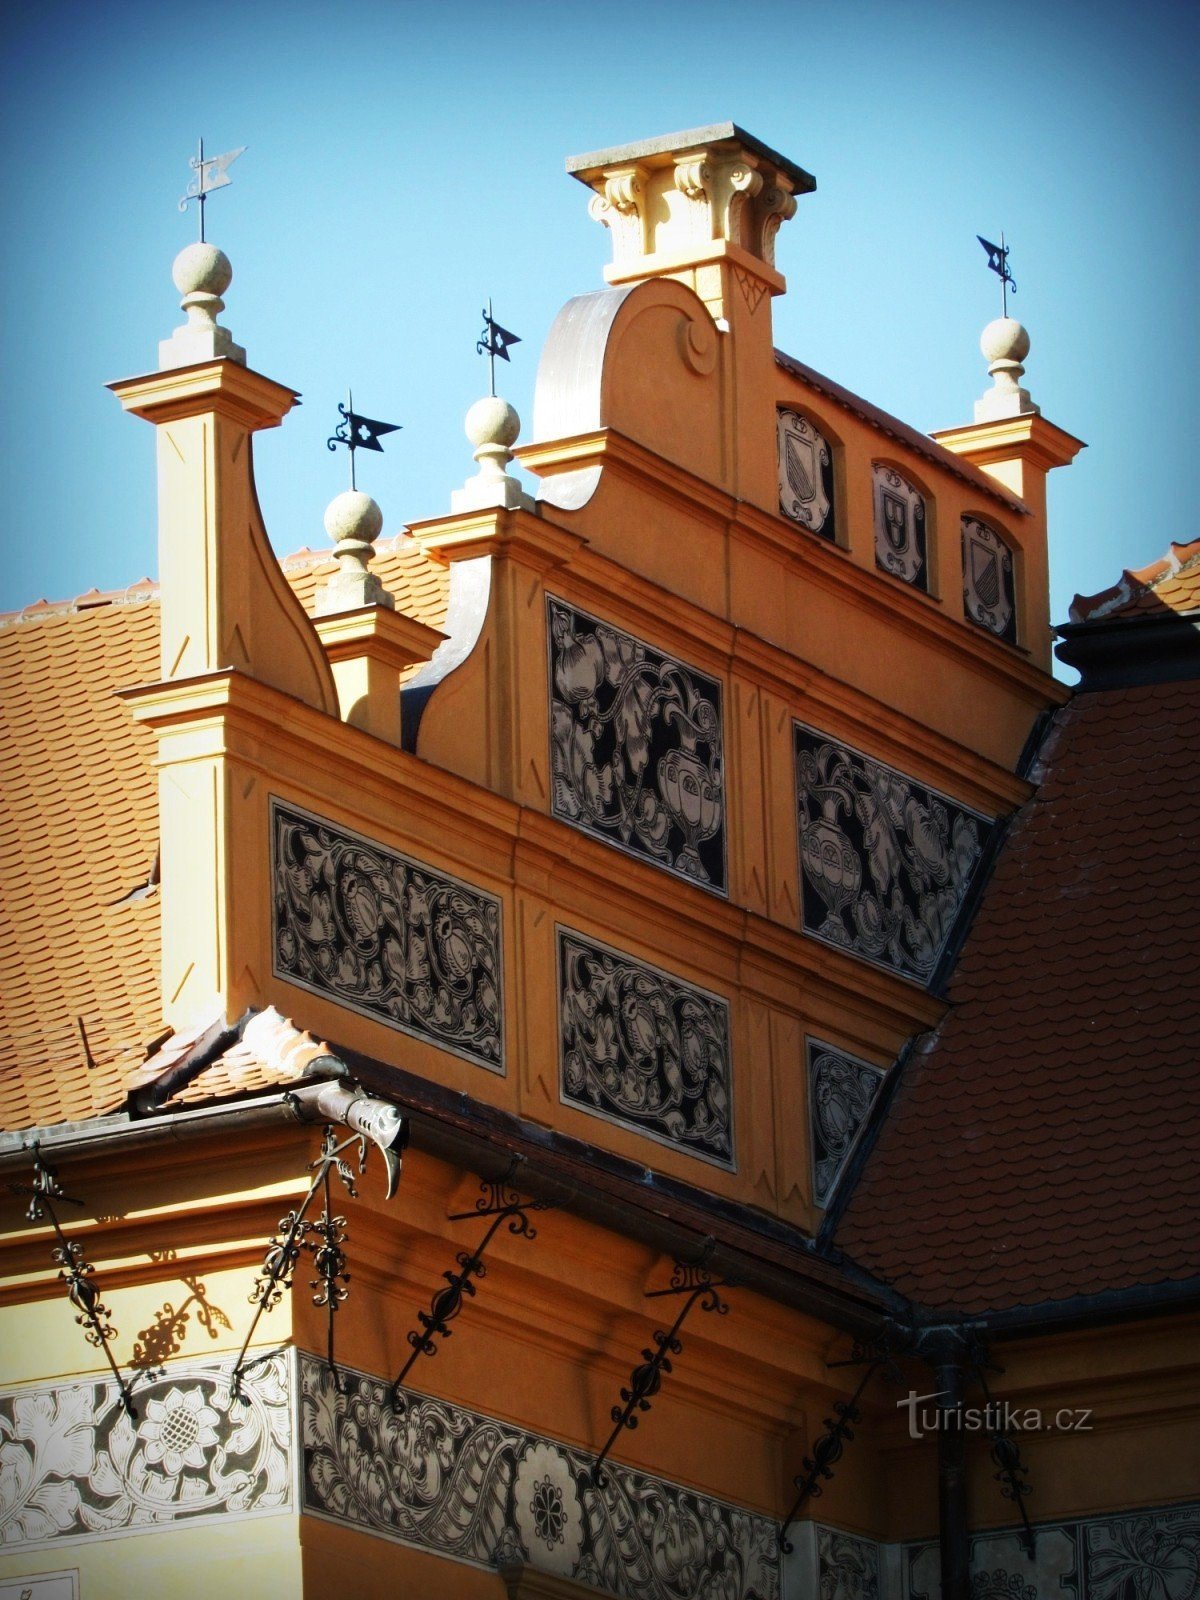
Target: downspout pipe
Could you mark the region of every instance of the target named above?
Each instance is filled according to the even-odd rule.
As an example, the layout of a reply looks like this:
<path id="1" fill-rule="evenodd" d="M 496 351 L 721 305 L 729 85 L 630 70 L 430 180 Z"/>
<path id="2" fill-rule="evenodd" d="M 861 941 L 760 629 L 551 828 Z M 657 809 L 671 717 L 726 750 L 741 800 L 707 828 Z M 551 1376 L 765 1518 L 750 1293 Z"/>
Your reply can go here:
<path id="1" fill-rule="evenodd" d="M 934 1368 L 939 1390 L 939 1423 L 937 1460 L 941 1589 L 942 1600 L 970 1600 L 970 1548 L 967 1506 L 967 1439 L 963 1424 L 964 1372 L 961 1350 L 948 1353 Z"/>

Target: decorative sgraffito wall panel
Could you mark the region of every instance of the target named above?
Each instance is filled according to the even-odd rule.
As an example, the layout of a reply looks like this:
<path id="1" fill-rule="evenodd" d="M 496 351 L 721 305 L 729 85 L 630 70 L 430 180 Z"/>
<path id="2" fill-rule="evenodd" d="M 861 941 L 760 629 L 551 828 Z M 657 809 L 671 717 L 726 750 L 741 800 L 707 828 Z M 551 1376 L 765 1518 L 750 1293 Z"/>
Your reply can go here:
<path id="1" fill-rule="evenodd" d="M 1036 1554 L 1028 1556 L 1015 1529 L 980 1532 L 970 1536 L 971 1591 L 973 1600 L 1179 1600 L 1195 1600 L 1200 1564 L 1200 1505 L 1194 1503 L 1050 1523 L 1035 1523 Z M 787 1592 L 798 1595 L 817 1594 L 824 1600 L 940 1600 L 940 1553 L 936 1541 L 882 1544 L 820 1524 L 800 1523 L 790 1531 L 797 1553 L 788 1560 Z"/>
<path id="2" fill-rule="evenodd" d="M 669 1146 L 734 1169 L 729 1008 L 724 999 L 561 927 L 557 929 L 560 1020 L 560 1091 L 563 1101 Z"/>
<path id="3" fill-rule="evenodd" d="M 715 680 L 657 651 L 631 635 L 548 596 L 553 788 L 551 813 L 593 835 L 720 893 L 726 892 L 725 797 L 721 685 Z"/>
<path id="4" fill-rule="evenodd" d="M 15 1549 L 65 1539 L 130 1532 L 227 1516 L 285 1510 L 292 1506 L 290 1374 L 286 1355 L 280 1351 L 251 1370 L 244 1379 L 245 1406 L 232 1401 L 227 1367 L 216 1364 L 173 1369 L 135 1389 L 136 1420 L 126 1416 L 115 1382 L 98 1380 L 26 1389 L 0 1395 L 0 1456 L 0 1549 Z"/>
<path id="5" fill-rule="evenodd" d="M 281 978 L 498 1072 L 504 1070 L 501 904 L 497 898 L 292 806 L 271 800 L 271 836 L 274 895 L 274 972 Z"/>
<path id="6" fill-rule="evenodd" d="M 301 1356 L 303 1510 L 481 1567 L 522 1560 L 539 1570 L 639 1600 L 699 1600 L 726 1595 L 743 1600 L 779 1600 L 777 1522 L 610 1460 L 602 1487 L 592 1484 L 593 1455 L 427 1395 L 404 1391 L 402 1411 L 391 1411 L 388 1383 L 341 1369 L 347 1393 L 340 1394 L 323 1362 Z"/>
<path id="7" fill-rule="evenodd" d="M 809 418 L 793 410 L 782 408 L 777 413 L 778 483 L 780 511 L 789 519 L 830 540 L 836 538 L 836 508 L 832 449 L 829 442 Z"/>
<path id="8" fill-rule="evenodd" d="M 883 1070 L 809 1037 L 806 1042 L 808 1060 L 810 1121 L 814 1204 L 825 1205 L 884 1076 Z"/>
<path id="9" fill-rule="evenodd" d="M 804 931 L 814 937 L 921 982 L 929 982 L 948 938 L 991 826 L 987 819 L 897 771 L 798 722 L 794 726 Z"/>
<path id="10" fill-rule="evenodd" d="M 914 587 L 928 589 L 925 497 L 889 463 L 877 462 L 872 467 L 873 483 L 876 556 L 876 565 Z"/>
<path id="11" fill-rule="evenodd" d="M 975 518 L 962 518 L 962 552 L 965 608 L 970 621 L 1012 644 L 1016 642 L 1017 628 L 1013 554 L 1003 538 L 991 527 Z"/>

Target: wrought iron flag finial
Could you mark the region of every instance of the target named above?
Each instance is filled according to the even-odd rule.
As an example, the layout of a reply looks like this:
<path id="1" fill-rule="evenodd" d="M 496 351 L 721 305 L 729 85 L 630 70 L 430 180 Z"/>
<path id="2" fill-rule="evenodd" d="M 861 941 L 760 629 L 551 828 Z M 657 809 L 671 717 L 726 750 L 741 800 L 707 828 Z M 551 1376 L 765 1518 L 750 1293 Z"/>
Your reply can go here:
<path id="1" fill-rule="evenodd" d="M 1007 293 L 1010 287 L 1015 294 L 1017 287 L 1008 267 L 1009 248 L 1005 244 L 1003 232 L 999 246 L 977 235 L 977 240 L 988 254 L 988 267 L 1001 278 L 1002 292 L 1002 314 L 1007 317 Z"/>
<path id="2" fill-rule="evenodd" d="M 476 346 L 477 353 L 488 355 L 490 394 L 495 397 L 495 358 L 511 361 L 508 351 L 511 346 L 521 341 L 520 337 L 505 329 L 495 322 L 492 312 L 491 298 L 483 312 L 484 326 Z"/>
<path id="3" fill-rule="evenodd" d="M 226 169 L 248 148 L 243 146 L 214 157 L 205 158 L 203 138 L 198 140 L 197 156 L 190 158 L 189 164 L 195 175 L 191 180 L 184 195 L 180 200 L 178 209 L 182 212 L 193 199 L 197 202 L 199 217 L 199 241 L 205 242 L 205 202 L 209 192 L 232 183 Z"/>
<path id="4" fill-rule="evenodd" d="M 355 461 L 355 451 L 360 448 L 382 453 L 383 448 L 379 441 L 382 436 L 401 429 L 402 425 L 395 425 L 369 418 L 354 412 L 352 392 L 348 390 L 346 405 L 339 403 L 338 411 L 343 420 L 339 423 L 334 432 L 327 440 L 327 448 L 334 452 L 339 445 L 347 446 L 350 463 L 350 488 L 356 490 Z"/>

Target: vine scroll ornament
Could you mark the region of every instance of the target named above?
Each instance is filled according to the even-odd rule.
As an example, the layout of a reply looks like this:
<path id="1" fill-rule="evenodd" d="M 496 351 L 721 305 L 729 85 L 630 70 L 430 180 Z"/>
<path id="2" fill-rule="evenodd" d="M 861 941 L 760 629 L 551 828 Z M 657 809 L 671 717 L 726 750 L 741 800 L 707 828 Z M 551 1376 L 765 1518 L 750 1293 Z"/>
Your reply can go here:
<path id="1" fill-rule="evenodd" d="M 613 1406 L 610 1413 L 614 1426 L 592 1469 L 592 1480 L 600 1488 L 607 1482 L 603 1466 L 613 1446 L 624 1430 L 637 1428 L 640 1414 L 650 1411 L 652 1401 L 661 1389 L 663 1375 L 673 1371 L 671 1357 L 682 1354 L 680 1330 L 694 1306 L 699 1302 L 703 1311 L 726 1315 L 729 1308 L 717 1292 L 727 1281 L 709 1276 L 704 1263 L 713 1245 L 709 1240 L 700 1264 L 675 1263 L 671 1281 L 668 1288 L 647 1292 L 646 1299 L 685 1295 L 682 1306 L 669 1330 L 656 1330 L 653 1336 L 654 1349 L 643 1349 L 643 1361 L 633 1369 L 628 1385 L 620 1389 L 620 1403 Z"/>
<path id="2" fill-rule="evenodd" d="M 59 1267 L 58 1278 L 64 1284 L 69 1302 L 76 1309 L 75 1323 L 84 1329 L 88 1343 L 102 1350 L 118 1387 L 121 1405 L 129 1418 L 136 1420 L 137 1412 L 133 1403 L 131 1386 L 124 1379 L 112 1353 L 111 1342 L 117 1331 L 109 1321 L 110 1310 L 101 1300 L 99 1290 L 93 1279 L 95 1269 L 86 1259 L 83 1245 L 66 1237 L 55 1208 L 63 1204 L 81 1207 L 85 1202 L 64 1193 L 56 1170 L 42 1155 L 37 1141 L 30 1146 L 35 1164 L 32 1184 L 10 1184 L 10 1193 L 30 1196 L 26 1215 L 31 1222 L 49 1221 L 56 1241 L 51 1252 L 52 1261 Z"/>
<path id="3" fill-rule="evenodd" d="M 472 1210 L 448 1215 L 447 1221 L 491 1218 L 490 1224 L 474 1252 L 461 1251 L 455 1256 L 458 1270 L 442 1273 L 447 1286 L 434 1294 L 429 1312 L 417 1312 L 418 1326 L 406 1336 L 412 1352 L 391 1385 L 390 1398 L 394 1411 L 405 1409 L 403 1384 L 415 1363 L 422 1355 L 433 1356 L 437 1353 L 437 1338 L 449 1338 L 454 1330 L 448 1325 L 460 1315 L 466 1300 L 476 1295 L 475 1279 L 486 1277 L 485 1253 L 495 1235 L 506 1222 L 510 1233 L 533 1241 L 538 1235 L 527 1213 L 549 1209 L 552 1201 L 527 1201 L 509 1186 L 525 1158 L 515 1154 L 500 1178 L 480 1180 L 481 1194 Z"/>

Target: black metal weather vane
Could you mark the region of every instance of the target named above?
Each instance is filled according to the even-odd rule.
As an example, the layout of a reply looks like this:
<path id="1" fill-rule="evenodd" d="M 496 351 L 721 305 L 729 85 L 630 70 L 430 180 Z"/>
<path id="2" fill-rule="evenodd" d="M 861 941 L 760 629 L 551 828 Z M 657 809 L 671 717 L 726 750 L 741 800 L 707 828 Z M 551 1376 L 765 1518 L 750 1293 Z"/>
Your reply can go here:
<path id="1" fill-rule="evenodd" d="M 977 234 L 977 240 L 988 254 L 988 267 L 1001 278 L 1002 294 L 1002 314 L 1007 318 L 1007 293 L 1010 288 L 1015 294 L 1017 287 L 1008 266 L 1009 249 L 1006 245 L 1003 231 L 999 246 Z"/>
<path id="2" fill-rule="evenodd" d="M 378 442 L 381 437 L 401 429 L 402 425 L 395 425 L 369 418 L 354 411 L 352 391 L 347 390 L 347 403 L 338 405 L 338 411 L 343 420 L 339 423 L 334 432 L 327 440 L 327 447 L 334 452 L 339 445 L 344 445 L 348 450 L 350 466 L 350 488 L 356 490 L 355 453 L 360 448 L 382 453 L 384 447 Z"/>
<path id="3" fill-rule="evenodd" d="M 199 220 L 199 241 L 205 242 L 205 204 L 208 194 L 214 190 L 229 185 L 232 181 L 227 172 L 228 168 L 248 147 L 242 146 L 214 157 L 205 158 L 203 138 L 199 138 L 197 156 L 190 158 L 189 164 L 195 174 L 179 202 L 179 211 L 184 212 L 191 201 L 197 201 Z"/>
<path id="4" fill-rule="evenodd" d="M 495 382 L 495 358 L 511 361 L 508 351 L 511 346 L 521 341 L 520 337 L 497 324 L 492 314 L 492 303 L 490 299 L 483 313 L 484 327 L 475 347 L 478 353 L 487 355 L 489 362 L 489 374 L 490 394 L 494 397 L 496 393 Z"/>

